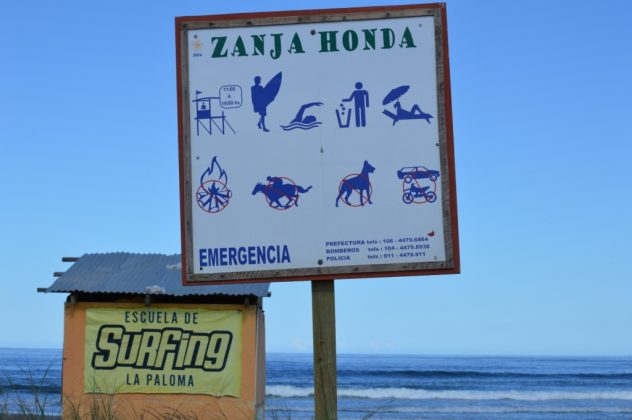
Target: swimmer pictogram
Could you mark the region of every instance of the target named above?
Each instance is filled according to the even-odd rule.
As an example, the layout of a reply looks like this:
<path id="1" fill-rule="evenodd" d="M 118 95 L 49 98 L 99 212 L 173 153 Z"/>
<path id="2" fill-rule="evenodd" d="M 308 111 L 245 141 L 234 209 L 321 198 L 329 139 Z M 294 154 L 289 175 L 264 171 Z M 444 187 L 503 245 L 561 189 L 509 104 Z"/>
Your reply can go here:
<path id="1" fill-rule="evenodd" d="M 306 115 L 307 108 L 308 109 L 315 106 L 321 106 L 324 104 L 321 102 L 311 102 L 302 105 L 293 119 L 286 125 L 281 125 L 281 128 L 286 131 L 297 129 L 307 130 L 315 128 L 322 124 L 322 122 L 318 121 L 316 116 L 309 114 Z"/>

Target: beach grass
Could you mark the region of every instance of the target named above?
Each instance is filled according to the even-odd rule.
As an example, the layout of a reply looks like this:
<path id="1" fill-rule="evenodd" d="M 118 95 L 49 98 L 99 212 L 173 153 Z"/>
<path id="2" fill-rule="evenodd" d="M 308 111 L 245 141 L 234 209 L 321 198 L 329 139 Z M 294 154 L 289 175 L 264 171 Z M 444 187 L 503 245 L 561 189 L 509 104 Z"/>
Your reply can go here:
<path id="1" fill-rule="evenodd" d="M 60 413 L 55 413 L 51 407 L 52 401 L 49 393 L 44 392 L 49 380 L 53 368 L 58 360 L 51 360 L 44 370 L 41 376 L 36 377 L 33 370 L 27 367 L 17 366 L 21 373 L 26 380 L 26 384 L 19 384 L 15 383 L 10 375 L 4 371 L 0 371 L 2 398 L 0 402 L 0 419 L 23 420 L 46 419 L 51 419 L 60 418 Z M 25 387 L 27 391 L 26 396 L 17 390 L 24 389 Z"/>

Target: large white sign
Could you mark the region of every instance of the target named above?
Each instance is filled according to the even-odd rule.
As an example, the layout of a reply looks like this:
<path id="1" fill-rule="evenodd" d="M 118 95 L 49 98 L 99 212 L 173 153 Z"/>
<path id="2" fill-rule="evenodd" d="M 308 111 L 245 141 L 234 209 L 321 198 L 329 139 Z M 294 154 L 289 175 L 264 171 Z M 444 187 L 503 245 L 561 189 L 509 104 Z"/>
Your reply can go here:
<path id="1" fill-rule="evenodd" d="M 281 15 L 222 16 L 177 19 L 179 55 L 184 274 L 186 282 L 278 280 L 458 272 L 458 258 L 451 131 L 445 39 L 445 9 L 435 5 L 391 9 L 377 8 L 356 10 L 285 13 Z"/>

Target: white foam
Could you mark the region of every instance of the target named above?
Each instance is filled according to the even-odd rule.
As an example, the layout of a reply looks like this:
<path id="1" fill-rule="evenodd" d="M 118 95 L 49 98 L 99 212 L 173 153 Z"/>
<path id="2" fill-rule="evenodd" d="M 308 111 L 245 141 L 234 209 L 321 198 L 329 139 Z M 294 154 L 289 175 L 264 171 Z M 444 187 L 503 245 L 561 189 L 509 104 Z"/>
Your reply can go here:
<path id="1" fill-rule="evenodd" d="M 272 386 L 266 386 L 266 396 L 275 397 L 293 398 L 302 397 L 307 397 L 313 395 L 313 388 L 300 387 L 296 387 L 287 385 L 276 385 Z"/>
<path id="2" fill-rule="evenodd" d="M 535 407 L 531 406 L 517 407 L 479 407 L 468 405 L 469 406 L 447 407 L 404 407 L 386 408 L 381 412 L 406 413 L 438 413 L 443 414 L 458 413 L 462 414 L 466 413 L 475 414 L 498 414 L 541 413 L 558 413 L 562 414 L 575 413 L 581 414 L 598 413 L 608 413 L 617 414 L 621 413 L 625 414 L 632 413 L 632 409 L 620 407 Z"/>
<path id="3" fill-rule="evenodd" d="M 632 400 L 632 391 L 602 391 L 598 392 L 586 391 L 483 391 L 454 390 L 433 391 L 403 388 L 374 388 L 354 389 L 338 389 L 338 397 L 377 399 L 444 400 L 505 400 L 528 401 L 571 400 Z M 267 396 L 289 398 L 308 397 L 313 395 L 313 387 L 297 387 L 286 385 L 266 386 Z"/>

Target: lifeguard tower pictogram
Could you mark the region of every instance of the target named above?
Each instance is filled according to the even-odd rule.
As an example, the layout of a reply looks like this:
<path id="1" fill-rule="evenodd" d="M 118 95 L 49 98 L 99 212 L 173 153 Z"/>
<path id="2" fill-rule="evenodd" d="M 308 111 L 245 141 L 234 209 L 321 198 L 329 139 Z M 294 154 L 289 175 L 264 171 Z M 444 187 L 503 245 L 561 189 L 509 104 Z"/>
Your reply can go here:
<path id="1" fill-rule="evenodd" d="M 204 92 L 196 90 L 196 98 L 192 101 L 195 105 L 196 109 L 195 113 L 196 129 L 196 135 L 200 136 L 200 128 L 211 136 L 213 133 L 213 127 L 222 134 L 226 134 L 227 128 L 235 134 L 237 134 L 229 122 L 224 110 L 227 109 L 240 107 L 242 103 L 242 91 L 240 86 L 233 85 L 222 86 L 219 90 L 219 96 L 212 96 L 200 97 Z"/>

